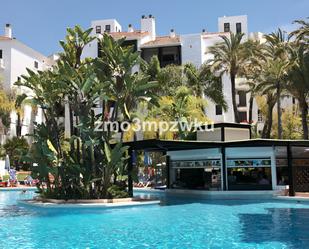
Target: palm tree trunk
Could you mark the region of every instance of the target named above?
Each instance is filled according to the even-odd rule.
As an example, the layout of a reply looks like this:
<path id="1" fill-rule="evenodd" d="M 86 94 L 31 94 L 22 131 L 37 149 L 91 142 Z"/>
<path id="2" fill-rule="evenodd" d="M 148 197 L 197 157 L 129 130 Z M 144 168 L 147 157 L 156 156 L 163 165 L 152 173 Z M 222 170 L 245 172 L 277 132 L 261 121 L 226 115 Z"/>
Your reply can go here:
<path id="1" fill-rule="evenodd" d="M 19 113 L 17 113 L 17 118 L 16 131 L 16 135 L 17 137 L 21 137 L 21 128 L 22 130 L 21 121 L 21 117 Z"/>
<path id="2" fill-rule="evenodd" d="M 262 133 L 262 138 L 270 138 L 272 126 L 273 120 L 273 110 L 275 103 L 275 101 L 271 101 L 271 100 L 268 96 L 267 101 L 267 114 L 264 126 Z"/>
<path id="3" fill-rule="evenodd" d="M 270 138 L 271 136 L 271 132 L 273 120 L 273 107 L 272 105 L 271 110 L 269 108 L 268 115 L 268 126 L 266 132 L 266 138 Z"/>
<path id="4" fill-rule="evenodd" d="M 261 135 L 262 138 L 267 138 L 267 135 L 266 135 L 268 127 L 268 120 L 266 119 L 265 121 Z"/>
<path id="5" fill-rule="evenodd" d="M 235 75 L 232 73 L 230 73 L 231 83 L 232 100 L 233 109 L 234 113 L 234 118 L 236 123 L 237 123 L 241 122 L 239 120 L 239 115 L 237 107 L 236 98 L 236 94 L 235 79 Z"/>
<path id="6" fill-rule="evenodd" d="M 252 115 L 253 109 L 253 95 L 251 92 L 249 102 L 249 123 L 250 125 L 253 121 Z"/>
<path id="7" fill-rule="evenodd" d="M 308 109 L 308 105 L 305 98 L 304 98 L 300 100 L 299 100 L 301 111 L 302 124 L 303 130 L 303 139 L 307 140 L 309 139 L 308 136 L 308 125 L 307 121 Z"/>
<path id="8" fill-rule="evenodd" d="M 277 83 L 277 107 L 278 123 L 278 139 L 282 139 L 282 121 L 281 116 L 282 118 L 281 102 L 281 94 L 280 83 Z"/>

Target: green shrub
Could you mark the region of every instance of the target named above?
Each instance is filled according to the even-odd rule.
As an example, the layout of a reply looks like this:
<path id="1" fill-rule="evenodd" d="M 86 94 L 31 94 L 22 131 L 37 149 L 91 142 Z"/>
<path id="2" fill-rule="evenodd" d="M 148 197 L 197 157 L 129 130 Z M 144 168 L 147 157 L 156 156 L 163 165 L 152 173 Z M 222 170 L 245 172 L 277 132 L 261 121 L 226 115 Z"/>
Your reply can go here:
<path id="1" fill-rule="evenodd" d="M 8 139 L 3 146 L 5 154 L 9 155 L 10 161 L 11 166 L 24 170 L 29 170 L 30 166 L 30 164 L 26 162 L 23 162 L 22 158 L 26 155 L 29 149 L 29 146 L 26 139 L 23 137 L 13 137 L 12 139 Z"/>
<path id="2" fill-rule="evenodd" d="M 112 186 L 108 188 L 107 193 L 108 191 L 109 198 L 125 198 L 129 197 L 129 195 L 125 188 L 121 187 L 117 185 L 112 185 Z"/>

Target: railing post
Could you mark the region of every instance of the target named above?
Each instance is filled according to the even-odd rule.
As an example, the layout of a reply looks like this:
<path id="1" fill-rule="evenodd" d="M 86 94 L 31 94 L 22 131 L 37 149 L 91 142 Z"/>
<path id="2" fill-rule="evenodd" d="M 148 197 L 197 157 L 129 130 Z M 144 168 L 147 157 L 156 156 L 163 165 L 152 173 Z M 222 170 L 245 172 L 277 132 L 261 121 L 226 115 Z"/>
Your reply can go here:
<path id="1" fill-rule="evenodd" d="M 166 171 L 167 183 L 167 188 L 170 188 L 170 156 L 168 155 L 166 155 L 166 169 L 167 173 Z"/>
<path id="2" fill-rule="evenodd" d="M 223 190 L 227 190 L 227 183 L 226 178 L 227 180 L 226 173 L 226 150 L 224 146 L 221 147 L 222 161 L 222 176 L 223 186 Z"/>

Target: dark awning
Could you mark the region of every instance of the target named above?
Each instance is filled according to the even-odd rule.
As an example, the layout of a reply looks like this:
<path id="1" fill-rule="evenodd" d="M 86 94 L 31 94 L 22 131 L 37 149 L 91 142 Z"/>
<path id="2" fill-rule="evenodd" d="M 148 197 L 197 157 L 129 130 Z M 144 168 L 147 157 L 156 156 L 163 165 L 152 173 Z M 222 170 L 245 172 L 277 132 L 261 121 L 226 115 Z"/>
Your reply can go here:
<path id="1" fill-rule="evenodd" d="M 309 146 L 309 140 L 288 140 L 266 139 L 254 139 L 234 141 L 228 141 L 224 142 L 218 141 L 197 141 L 175 140 L 148 139 L 150 140 L 141 140 L 137 141 L 125 142 L 124 145 L 129 146 L 133 150 L 163 151 L 181 150 L 202 149 L 210 148 L 231 147 L 254 147 L 265 146 L 263 147 L 270 146 L 286 146 L 289 144 L 292 146 Z"/>

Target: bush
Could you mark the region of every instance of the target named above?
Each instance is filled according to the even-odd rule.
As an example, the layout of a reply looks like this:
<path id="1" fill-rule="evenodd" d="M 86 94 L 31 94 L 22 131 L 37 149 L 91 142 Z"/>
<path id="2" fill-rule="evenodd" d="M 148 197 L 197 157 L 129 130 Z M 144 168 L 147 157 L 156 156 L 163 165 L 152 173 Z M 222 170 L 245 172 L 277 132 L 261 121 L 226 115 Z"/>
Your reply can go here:
<path id="1" fill-rule="evenodd" d="M 11 166 L 15 166 L 17 168 L 15 169 L 29 170 L 30 166 L 30 164 L 22 161 L 23 156 L 28 153 L 29 147 L 29 146 L 26 139 L 22 137 L 21 138 L 17 137 L 13 137 L 12 139 L 8 139 L 3 146 L 4 152 L 5 154 L 9 155 Z"/>
<path id="2" fill-rule="evenodd" d="M 108 191 L 109 198 L 125 198 L 129 197 L 129 195 L 125 188 L 123 187 L 121 187 L 117 185 L 112 185 L 112 186 L 108 188 L 107 193 Z"/>

